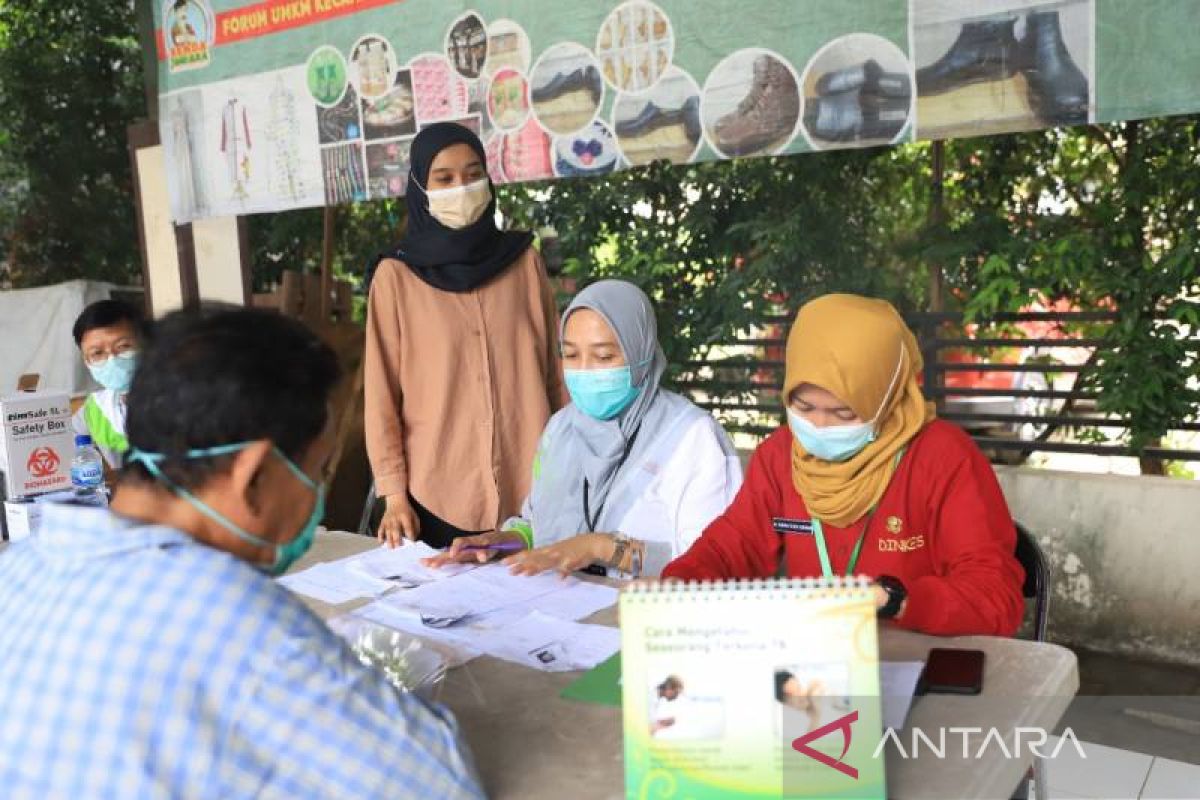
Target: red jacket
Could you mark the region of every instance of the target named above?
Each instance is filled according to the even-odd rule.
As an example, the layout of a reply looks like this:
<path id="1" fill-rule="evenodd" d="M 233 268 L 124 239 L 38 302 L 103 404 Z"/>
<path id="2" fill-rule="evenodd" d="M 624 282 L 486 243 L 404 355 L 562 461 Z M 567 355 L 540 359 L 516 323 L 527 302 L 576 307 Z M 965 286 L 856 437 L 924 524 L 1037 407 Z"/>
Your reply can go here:
<path id="1" fill-rule="evenodd" d="M 1014 556 L 1016 536 L 1011 515 L 989 462 L 965 432 L 951 424 L 937 419 L 926 426 L 910 444 L 870 523 L 855 573 L 872 577 L 890 575 L 902 581 L 908 593 L 907 607 L 897 625 L 935 635 L 986 634 L 1012 636 L 1023 619 L 1023 569 Z M 776 575 L 782 544 L 789 577 L 818 577 L 822 570 L 812 533 L 777 533 L 773 519 L 805 521 L 811 518 L 791 479 L 791 432 L 785 426 L 769 437 L 753 454 L 742 489 L 725 513 L 713 521 L 690 549 L 667 566 L 662 576 L 685 579 L 762 578 Z M 863 525 L 862 519 L 846 529 L 823 525 L 834 573 L 843 574 Z M 783 529 L 807 527 L 783 524 Z"/>

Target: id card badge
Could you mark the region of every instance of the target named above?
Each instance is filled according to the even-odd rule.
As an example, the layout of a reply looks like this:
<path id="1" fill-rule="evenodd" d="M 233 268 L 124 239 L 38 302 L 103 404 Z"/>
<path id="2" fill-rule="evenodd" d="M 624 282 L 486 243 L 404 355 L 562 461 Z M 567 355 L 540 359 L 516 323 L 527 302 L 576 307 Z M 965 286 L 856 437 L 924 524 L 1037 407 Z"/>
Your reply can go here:
<path id="1" fill-rule="evenodd" d="M 778 534 L 785 535 L 812 535 L 814 530 L 812 520 L 807 518 L 807 520 L 786 518 L 773 518 L 772 523 L 774 531 Z"/>

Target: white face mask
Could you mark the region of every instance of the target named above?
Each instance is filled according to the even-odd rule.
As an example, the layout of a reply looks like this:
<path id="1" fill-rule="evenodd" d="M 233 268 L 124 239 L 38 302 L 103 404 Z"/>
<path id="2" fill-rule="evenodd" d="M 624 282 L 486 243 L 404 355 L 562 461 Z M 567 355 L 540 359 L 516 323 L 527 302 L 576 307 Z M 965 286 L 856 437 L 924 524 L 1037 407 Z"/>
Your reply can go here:
<path id="1" fill-rule="evenodd" d="M 470 226 L 480 219 L 492 200 L 489 183 L 486 177 L 479 180 L 462 186 L 439 190 L 425 191 L 430 214 L 442 224 L 448 228 L 456 230 Z"/>

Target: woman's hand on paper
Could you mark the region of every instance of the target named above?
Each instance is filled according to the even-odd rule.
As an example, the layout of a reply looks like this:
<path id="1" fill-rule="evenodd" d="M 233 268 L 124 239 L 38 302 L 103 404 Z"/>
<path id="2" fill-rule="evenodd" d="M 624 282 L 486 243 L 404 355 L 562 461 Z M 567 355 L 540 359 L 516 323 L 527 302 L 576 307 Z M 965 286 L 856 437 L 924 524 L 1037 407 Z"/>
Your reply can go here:
<path id="1" fill-rule="evenodd" d="M 565 576 L 598 562 L 606 562 L 612 555 L 614 547 L 613 537 L 602 533 L 585 533 L 547 546 L 516 554 L 504 559 L 503 563 L 509 566 L 512 573 L 518 575 L 533 575 L 552 570 L 556 571 Z"/>
<path id="2" fill-rule="evenodd" d="M 420 535 L 420 523 L 408 499 L 403 493 L 386 496 L 385 501 L 386 505 L 384 514 L 377 531 L 377 538 L 382 542 L 392 547 L 399 546 L 405 540 L 414 541 Z"/>
<path id="3" fill-rule="evenodd" d="M 438 555 L 422 560 L 427 566 L 436 567 L 456 563 L 485 563 L 495 558 L 501 553 L 512 550 L 488 549 L 499 545 L 507 549 L 512 547 L 514 543 L 523 546 L 524 540 L 519 533 L 512 531 L 492 531 L 492 532 L 456 538 L 447 549 Z"/>

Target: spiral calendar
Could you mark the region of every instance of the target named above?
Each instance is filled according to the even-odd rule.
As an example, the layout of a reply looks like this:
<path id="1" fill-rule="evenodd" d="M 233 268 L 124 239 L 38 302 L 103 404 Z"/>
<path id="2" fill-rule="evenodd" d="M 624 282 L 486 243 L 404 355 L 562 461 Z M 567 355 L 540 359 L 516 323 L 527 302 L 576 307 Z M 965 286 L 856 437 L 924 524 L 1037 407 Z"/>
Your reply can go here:
<path id="1" fill-rule="evenodd" d="M 875 754 L 881 735 L 878 643 L 873 590 L 867 580 L 851 579 L 669 583 L 631 587 L 621 595 L 622 679 L 626 797 L 642 800 L 657 798 L 885 798 L 884 758 Z"/>

